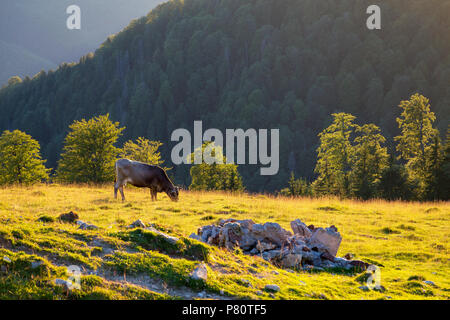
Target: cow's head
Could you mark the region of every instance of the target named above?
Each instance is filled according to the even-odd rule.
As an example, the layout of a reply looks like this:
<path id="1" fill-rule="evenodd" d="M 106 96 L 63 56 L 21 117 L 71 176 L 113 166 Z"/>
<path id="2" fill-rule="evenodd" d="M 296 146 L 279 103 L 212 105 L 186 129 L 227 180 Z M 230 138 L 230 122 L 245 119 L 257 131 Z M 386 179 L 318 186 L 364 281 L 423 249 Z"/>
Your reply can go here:
<path id="1" fill-rule="evenodd" d="M 166 192 L 169 197 L 172 201 L 178 201 L 179 192 L 179 188 L 175 186 L 174 186 L 167 190 Z"/>

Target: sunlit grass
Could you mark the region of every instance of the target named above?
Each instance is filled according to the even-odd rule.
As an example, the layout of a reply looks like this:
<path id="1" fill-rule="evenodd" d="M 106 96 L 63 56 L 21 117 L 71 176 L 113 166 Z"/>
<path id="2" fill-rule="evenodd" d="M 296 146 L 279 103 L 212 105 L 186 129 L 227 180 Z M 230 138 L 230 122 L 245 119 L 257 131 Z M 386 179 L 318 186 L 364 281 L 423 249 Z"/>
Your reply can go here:
<path id="1" fill-rule="evenodd" d="M 381 284 L 388 290 L 384 293 L 373 291 L 365 292 L 358 288 L 361 284 L 355 280 L 357 275 L 334 274 L 328 273 L 288 272 L 267 264 L 261 258 L 229 253 L 223 249 L 213 249 L 208 260 L 209 276 L 206 289 L 216 293 L 222 290 L 227 295 L 245 298 L 272 298 L 263 290 L 264 284 L 275 283 L 281 287 L 281 291 L 275 294 L 275 298 L 288 299 L 362 299 L 448 299 L 450 295 L 449 265 L 450 205 L 445 202 L 421 203 L 413 202 L 359 201 L 330 198 L 315 199 L 305 198 L 292 199 L 267 195 L 232 194 L 221 192 L 181 192 L 179 202 L 171 202 L 165 194 L 158 194 L 158 201 L 152 203 L 148 189 L 125 188 L 127 201 L 114 200 L 112 185 L 104 186 L 71 185 L 67 186 L 51 185 L 38 185 L 31 187 L 5 187 L 0 189 L 0 235 L 7 235 L 16 242 L 17 248 L 21 245 L 40 255 L 45 254 L 51 255 L 67 265 L 74 261 L 94 270 L 102 265 L 102 260 L 91 247 L 86 246 L 85 242 L 97 236 L 120 246 L 131 245 L 113 236 L 135 220 L 140 219 L 147 224 L 153 223 L 174 235 L 187 237 L 201 226 L 214 223 L 226 218 L 251 219 L 257 222 L 274 221 L 290 231 L 290 221 L 300 219 L 308 225 L 323 226 L 335 225 L 344 238 L 337 255 L 342 256 L 350 252 L 357 258 L 381 266 Z M 81 220 L 97 225 L 101 229 L 92 231 L 77 230 L 76 226 L 58 221 L 57 216 L 70 211 L 78 212 Z M 191 261 L 181 259 L 183 275 L 194 265 Z M 43 216 L 56 221 L 45 223 L 36 221 Z M 433 281 L 436 287 L 425 284 L 422 280 L 407 280 L 411 278 Z M 243 278 L 251 282 L 251 288 L 242 282 Z M 180 258 L 167 256 L 168 261 Z M 152 274 L 158 274 L 158 268 Z"/>

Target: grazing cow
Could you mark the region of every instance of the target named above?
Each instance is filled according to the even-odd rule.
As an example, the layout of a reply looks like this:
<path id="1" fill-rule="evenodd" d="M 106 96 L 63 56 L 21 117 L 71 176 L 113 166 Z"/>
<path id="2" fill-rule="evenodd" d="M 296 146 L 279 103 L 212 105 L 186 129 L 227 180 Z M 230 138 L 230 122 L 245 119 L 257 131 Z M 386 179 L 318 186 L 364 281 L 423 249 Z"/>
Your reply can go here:
<path id="1" fill-rule="evenodd" d="M 165 192 L 172 201 L 178 201 L 179 192 L 177 187 L 171 182 L 166 173 L 165 170 L 160 167 L 126 159 L 120 159 L 116 161 L 115 166 L 116 175 L 114 189 L 114 195 L 117 200 L 117 191 L 120 190 L 123 202 L 125 200 L 123 188 L 127 183 L 137 187 L 146 187 L 150 188 L 152 201 L 156 201 L 158 192 Z"/>

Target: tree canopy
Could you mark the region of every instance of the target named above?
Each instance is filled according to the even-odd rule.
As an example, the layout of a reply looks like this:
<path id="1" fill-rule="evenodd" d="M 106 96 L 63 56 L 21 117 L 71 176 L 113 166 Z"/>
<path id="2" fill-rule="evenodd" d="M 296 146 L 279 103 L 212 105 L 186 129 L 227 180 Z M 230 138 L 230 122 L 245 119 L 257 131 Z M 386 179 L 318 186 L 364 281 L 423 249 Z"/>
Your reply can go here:
<path id="1" fill-rule="evenodd" d="M 39 143 L 29 135 L 18 130 L 10 131 L 6 130 L 0 137 L 0 184 L 11 184 L 15 183 L 24 184 L 28 184 L 45 181 L 49 178 L 49 170 L 44 165 L 46 161 L 41 159 Z"/>
<path id="2" fill-rule="evenodd" d="M 124 129 L 120 127 L 118 122 L 113 122 L 109 119 L 109 115 L 103 115 L 91 119 L 87 121 L 84 119 L 75 122 L 69 126 L 70 130 L 64 141 L 64 145 L 63 152 L 60 159 L 56 173 L 57 179 L 62 182 L 72 182 L 83 183 L 90 182 L 99 183 L 113 181 L 115 174 L 114 165 L 120 150 L 114 145 Z"/>

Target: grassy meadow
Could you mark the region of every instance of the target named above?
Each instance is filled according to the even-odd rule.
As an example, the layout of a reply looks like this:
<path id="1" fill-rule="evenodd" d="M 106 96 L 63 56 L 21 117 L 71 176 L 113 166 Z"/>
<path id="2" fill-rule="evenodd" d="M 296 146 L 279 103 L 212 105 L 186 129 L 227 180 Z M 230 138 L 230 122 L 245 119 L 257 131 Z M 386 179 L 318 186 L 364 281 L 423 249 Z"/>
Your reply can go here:
<path id="1" fill-rule="evenodd" d="M 63 186 L 54 184 L 25 187 L 5 187 L 0 189 L 0 299 L 168 299 L 191 298 L 234 299 L 450 299 L 449 241 L 450 237 L 450 204 L 443 202 L 428 203 L 372 201 L 364 202 L 334 199 L 284 198 L 265 195 L 231 194 L 216 192 L 180 192 L 180 202 L 171 202 L 165 194 L 158 194 L 158 201 L 151 202 L 149 189 L 125 188 L 126 201 L 114 200 L 112 186 Z M 351 253 L 358 259 L 377 265 L 381 271 L 381 284 L 386 291 L 362 291 L 361 274 L 334 270 L 316 271 L 286 270 L 275 267 L 260 258 L 209 246 L 187 237 L 201 226 L 214 223 L 225 218 L 252 219 L 256 222 L 276 222 L 290 231 L 290 221 L 298 218 L 317 227 L 336 226 L 343 237 L 338 256 Z M 53 282 L 57 278 L 66 279 L 68 265 L 78 265 L 82 268 L 81 289 L 68 291 Z M 176 244 L 166 243 L 151 231 L 124 228 L 138 219 L 180 239 Z M 98 230 L 80 230 L 77 225 L 59 221 L 57 216 L 70 211 L 78 213 L 81 220 L 99 226 Z M 207 264 L 208 276 L 206 283 L 189 279 L 189 273 L 201 262 Z M 266 292 L 263 287 L 267 284 L 277 284 L 281 290 L 276 293 Z M 32 262 L 41 261 L 38 267 L 31 267 Z"/>

